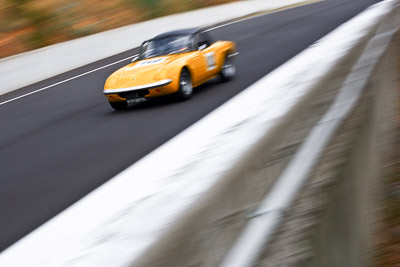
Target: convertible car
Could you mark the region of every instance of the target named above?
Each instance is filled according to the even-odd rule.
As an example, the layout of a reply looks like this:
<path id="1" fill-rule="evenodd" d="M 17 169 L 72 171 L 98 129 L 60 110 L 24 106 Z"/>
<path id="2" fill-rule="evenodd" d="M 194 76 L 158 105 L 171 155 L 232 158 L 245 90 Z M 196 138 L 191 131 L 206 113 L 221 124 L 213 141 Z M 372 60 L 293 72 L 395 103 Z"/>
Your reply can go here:
<path id="1" fill-rule="evenodd" d="M 107 78 L 104 88 L 104 93 L 111 106 L 117 110 L 125 109 L 131 105 L 149 100 L 149 99 L 171 94 L 175 94 L 178 99 L 185 100 L 190 98 L 193 92 L 193 88 L 219 75 L 223 81 L 227 81 L 233 78 L 236 72 L 236 68 L 234 57 L 237 55 L 235 43 L 228 41 L 213 41 L 206 32 L 199 29 L 190 29 L 168 32 L 157 36 L 150 40 L 143 42 L 140 48 L 138 57 L 134 58 L 130 64 L 116 71 Z"/>

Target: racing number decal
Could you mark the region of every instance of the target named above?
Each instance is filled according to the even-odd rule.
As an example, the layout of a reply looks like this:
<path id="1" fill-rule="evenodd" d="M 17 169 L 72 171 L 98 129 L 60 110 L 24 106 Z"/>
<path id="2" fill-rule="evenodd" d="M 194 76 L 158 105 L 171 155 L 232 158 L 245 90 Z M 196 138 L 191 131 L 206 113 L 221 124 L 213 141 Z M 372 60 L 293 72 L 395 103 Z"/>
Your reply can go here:
<path id="1" fill-rule="evenodd" d="M 137 68 L 139 67 L 151 65 L 158 64 L 162 62 L 167 58 L 165 57 L 163 58 L 159 58 L 146 60 L 138 62 L 133 68 Z"/>
<path id="2" fill-rule="evenodd" d="M 207 68 L 208 71 L 213 69 L 216 68 L 216 64 L 215 53 L 213 52 L 208 52 L 210 53 L 206 53 L 205 56 L 206 60 Z"/>

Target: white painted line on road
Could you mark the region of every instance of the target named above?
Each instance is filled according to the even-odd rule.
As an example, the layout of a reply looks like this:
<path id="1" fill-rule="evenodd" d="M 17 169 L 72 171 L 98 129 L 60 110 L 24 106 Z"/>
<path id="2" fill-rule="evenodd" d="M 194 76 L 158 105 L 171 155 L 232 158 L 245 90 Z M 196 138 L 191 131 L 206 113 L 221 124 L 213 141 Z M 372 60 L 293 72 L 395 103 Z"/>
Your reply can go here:
<path id="1" fill-rule="evenodd" d="M 277 13 L 282 11 L 299 7 L 316 3 L 320 2 L 325 0 L 309 0 L 311 1 L 306 1 L 298 3 L 297 4 L 284 7 L 278 8 L 274 10 L 267 10 L 263 13 L 251 15 L 244 17 L 244 18 L 232 21 L 219 25 L 210 28 L 206 30 L 203 31 L 206 32 L 212 31 L 226 26 L 227 26 L 252 19 L 258 18 L 263 16 L 272 14 Z"/>
<path id="2" fill-rule="evenodd" d="M 117 61 L 98 68 L 92 70 L 78 75 L 64 80 L 53 84 L 34 91 L 30 92 L 14 98 L 8 100 L 0 103 L 0 106 L 5 104 L 16 100 L 33 94 L 40 92 L 53 87 L 57 85 L 62 84 L 64 83 L 75 79 L 86 75 L 94 72 L 108 67 L 124 61 L 132 58 L 138 56 L 137 54 L 132 56 L 131 56 Z"/>

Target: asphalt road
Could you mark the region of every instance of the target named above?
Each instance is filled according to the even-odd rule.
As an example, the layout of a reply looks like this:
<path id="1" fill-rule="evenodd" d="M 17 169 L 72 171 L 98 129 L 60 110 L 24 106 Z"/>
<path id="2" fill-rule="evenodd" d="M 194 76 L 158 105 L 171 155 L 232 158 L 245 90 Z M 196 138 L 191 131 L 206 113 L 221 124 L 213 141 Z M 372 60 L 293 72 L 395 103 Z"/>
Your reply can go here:
<path id="1" fill-rule="evenodd" d="M 338 26 L 378 0 L 329 0 L 318 3 L 262 16 L 220 28 L 210 32 L 215 38 L 236 41 L 240 54 L 237 59 L 238 67 L 238 74 L 235 80 L 228 83 L 220 83 L 215 79 L 196 89 L 193 99 L 185 102 L 174 102 L 167 98 L 151 102 L 123 112 L 112 111 L 102 93 L 105 79 L 116 69 L 130 62 L 129 60 L 64 83 L 49 89 L 0 106 L 0 168 L 0 251 L 4 249 L 79 199 L 195 122 Z M 137 48 L 83 67 L 27 87 L 0 97 L 0 102 L 119 60 L 136 53 Z M 166 160 L 174 162 L 173 155 Z"/>

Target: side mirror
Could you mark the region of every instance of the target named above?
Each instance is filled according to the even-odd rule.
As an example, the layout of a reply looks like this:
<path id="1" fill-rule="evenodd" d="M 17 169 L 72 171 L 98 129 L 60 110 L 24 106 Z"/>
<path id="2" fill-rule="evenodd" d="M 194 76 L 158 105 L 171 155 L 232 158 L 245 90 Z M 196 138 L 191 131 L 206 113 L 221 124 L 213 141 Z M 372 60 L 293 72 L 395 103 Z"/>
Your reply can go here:
<path id="1" fill-rule="evenodd" d="M 203 44 L 199 46 L 198 50 L 202 50 L 206 48 L 208 46 L 205 44 Z"/>
<path id="2" fill-rule="evenodd" d="M 136 56 L 130 61 L 132 62 L 136 61 L 138 58 L 138 56 Z"/>

